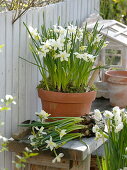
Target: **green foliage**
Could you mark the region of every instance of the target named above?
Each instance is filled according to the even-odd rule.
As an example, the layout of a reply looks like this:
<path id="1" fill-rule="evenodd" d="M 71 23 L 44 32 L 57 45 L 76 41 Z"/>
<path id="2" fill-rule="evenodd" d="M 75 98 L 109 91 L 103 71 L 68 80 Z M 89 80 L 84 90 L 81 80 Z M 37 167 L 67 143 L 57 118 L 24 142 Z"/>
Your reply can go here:
<path id="1" fill-rule="evenodd" d="M 32 41 L 30 45 L 32 54 L 35 61 L 34 66 L 35 64 L 38 68 L 42 77 L 43 82 L 39 86 L 46 90 L 50 90 L 64 92 L 82 92 L 91 90 L 88 86 L 89 79 L 92 71 L 101 68 L 94 65 L 99 53 L 101 49 L 107 45 L 105 42 L 105 37 L 100 36 L 100 29 L 98 32 L 98 22 L 92 31 L 88 31 L 87 26 L 80 28 L 76 26 L 70 25 L 66 27 L 56 26 L 53 28 L 46 29 L 45 24 L 41 28 L 41 33 L 29 26 L 29 28 L 25 25 L 30 36 Z"/>
<path id="2" fill-rule="evenodd" d="M 41 113 L 37 113 L 35 114 L 39 117 L 39 121 L 35 122 L 34 122 L 31 124 L 22 124 L 19 126 L 27 127 L 31 127 L 32 129 L 32 133 L 29 137 L 31 146 L 32 146 L 34 150 L 39 150 L 44 151 L 49 149 L 54 152 L 54 153 L 56 157 L 53 161 L 58 161 L 58 163 L 63 156 L 63 155 L 61 152 L 58 156 L 56 150 L 63 145 L 67 143 L 67 142 L 77 138 L 82 138 L 80 137 L 85 136 L 77 130 L 80 130 L 84 128 L 84 125 L 79 124 L 83 121 L 83 118 L 77 117 L 59 117 L 53 118 L 49 117 L 49 120 L 50 118 L 51 122 L 45 122 L 45 119 L 48 119 L 49 114 L 48 114 L 44 111 L 39 112 Z M 74 131 L 77 131 L 77 132 L 74 133 Z M 57 119 L 62 118 L 59 120 Z"/>
<path id="3" fill-rule="evenodd" d="M 30 149 L 26 148 L 25 149 L 22 153 L 22 156 L 18 155 L 16 155 L 17 161 L 13 161 L 14 165 L 15 163 L 16 168 L 20 169 L 21 168 L 25 168 L 25 164 L 29 158 L 33 157 L 38 155 L 38 153 L 32 153 L 32 151 Z"/>
<path id="4" fill-rule="evenodd" d="M 123 168 L 127 167 L 127 156 L 126 158 L 127 152 L 127 114 L 127 110 L 125 109 L 121 109 L 117 106 L 113 108 L 112 112 L 108 111 L 105 111 L 103 114 L 104 118 L 105 122 L 105 129 L 103 130 L 101 130 L 96 124 L 93 128 L 93 130 L 96 134 L 96 138 L 102 138 L 105 142 L 105 138 L 109 140 L 108 141 L 104 143 L 104 155 L 101 162 L 100 162 L 98 158 L 98 162 L 99 170 L 124 170 Z M 103 117 L 101 117 L 102 118 L 103 120 Z"/>
<path id="5" fill-rule="evenodd" d="M 114 19 L 118 21 L 123 22 L 125 24 L 127 24 L 127 1 L 125 0 L 101 0 L 100 3 L 100 12 L 101 16 L 105 19 Z"/>

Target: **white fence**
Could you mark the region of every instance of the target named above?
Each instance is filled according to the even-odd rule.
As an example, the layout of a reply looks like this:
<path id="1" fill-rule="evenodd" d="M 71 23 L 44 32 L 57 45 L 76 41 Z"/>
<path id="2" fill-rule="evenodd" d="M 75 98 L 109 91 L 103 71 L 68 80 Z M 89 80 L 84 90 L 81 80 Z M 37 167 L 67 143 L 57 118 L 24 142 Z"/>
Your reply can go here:
<path id="1" fill-rule="evenodd" d="M 9 94 L 14 95 L 16 99 L 17 105 L 13 106 L 11 110 L 7 112 L 0 113 L 0 120 L 5 121 L 5 126 L 0 128 L 0 132 L 7 137 L 10 137 L 12 133 L 17 129 L 17 125 L 23 121 L 29 119 L 33 119 L 35 111 L 40 110 L 40 102 L 38 99 L 37 94 L 36 87 L 39 81 L 39 75 L 36 67 L 29 64 L 20 59 L 19 60 L 19 56 L 25 57 L 30 60 L 32 58 L 29 50 L 28 43 L 28 36 L 25 28 L 23 22 L 39 29 L 43 22 L 43 14 L 44 12 L 46 26 L 48 27 L 51 25 L 56 24 L 59 16 L 60 16 L 62 26 L 66 23 L 71 22 L 76 23 L 76 20 L 80 25 L 91 13 L 99 13 L 99 0 L 64 0 L 66 1 L 55 4 L 52 4 L 45 7 L 39 8 L 35 8 L 31 9 L 26 13 L 12 25 L 13 12 L 6 12 L 0 13 L 0 44 L 4 44 L 5 46 L 0 54 L 0 98 L 4 98 L 5 94 Z M 0 168 L 3 170 L 4 166 L 9 170 L 13 169 L 12 160 L 12 153 L 4 153 L 0 155 Z"/>

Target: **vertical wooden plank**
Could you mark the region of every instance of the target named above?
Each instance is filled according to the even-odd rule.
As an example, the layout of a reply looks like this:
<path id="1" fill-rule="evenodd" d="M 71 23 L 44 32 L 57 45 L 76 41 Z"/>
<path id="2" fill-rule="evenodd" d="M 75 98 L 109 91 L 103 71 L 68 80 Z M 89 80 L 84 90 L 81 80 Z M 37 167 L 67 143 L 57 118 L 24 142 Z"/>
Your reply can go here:
<path id="1" fill-rule="evenodd" d="M 66 24 L 69 24 L 67 23 L 72 21 L 70 21 L 70 17 L 69 6 L 70 1 L 68 0 L 65 1 L 66 7 Z"/>
<path id="2" fill-rule="evenodd" d="M 94 7 L 94 12 L 97 14 L 101 13 L 100 12 L 100 0 L 95 0 Z"/>
<path id="3" fill-rule="evenodd" d="M 87 13 L 87 17 L 89 17 L 91 13 L 91 8 L 92 0 L 87 0 L 87 9 L 88 9 Z"/>
<path id="4" fill-rule="evenodd" d="M 24 62 L 24 61 L 20 59 L 19 62 L 19 123 L 23 122 L 25 120 L 26 110 L 26 80 L 27 82 L 26 77 L 26 62 Z M 19 39 L 20 37 L 19 43 L 20 41 L 19 48 L 20 46 L 19 51 L 20 51 L 19 56 L 24 57 L 26 56 L 26 29 L 23 24 L 24 21 L 26 24 L 26 14 L 24 15 L 20 18 L 20 28 L 19 33 L 20 31 L 20 35 Z"/>
<path id="5" fill-rule="evenodd" d="M 37 97 L 38 99 L 37 91 L 36 86 L 37 88 L 38 80 L 38 71 L 37 67 L 33 66 L 32 67 L 32 75 L 31 90 L 32 97 L 31 104 L 32 111 L 31 116 L 31 118 L 34 119 L 36 118 L 35 113 L 37 110 Z M 36 10 L 37 9 L 33 9 L 32 24 L 33 28 L 37 28 L 38 30 L 38 19 L 39 21 L 38 16 L 38 9 Z"/>
<path id="6" fill-rule="evenodd" d="M 81 0 L 77 0 L 77 21 L 78 25 L 81 25 Z"/>
<path id="7" fill-rule="evenodd" d="M 73 11 L 73 15 L 74 13 L 73 20 L 73 24 L 75 25 L 77 22 L 77 0 L 73 0 L 73 6 L 74 4 Z"/>
<path id="8" fill-rule="evenodd" d="M 88 7 L 87 9 L 88 4 L 88 0 L 82 0 L 82 22 L 84 22 L 88 15 L 87 16 L 88 11 Z"/>
<path id="9" fill-rule="evenodd" d="M 32 80 L 32 67 L 35 67 L 31 64 L 26 62 L 26 112 L 25 119 L 28 120 L 32 119 L 31 115 L 32 113 L 32 104 L 34 103 L 31 103 L 32 99 L 33 95 L 32 97 L 31 85 L 32 86 L 31 84 Z M 32 61 L 32 54 L 31 54 L 29 46 L 30 40 L 28 32 L 27 31 L 26 38 L 26 58 L 28 61 Z M 31 8 L 26 14 L 26 25 L 29 26 L 27 27 L 32 26 L 32 16 L 33 12 Z"/>
<path id="10" fill-rule="evenodd" d="M 62 2 L 60 2 L 56 4 L 57 5 L 57 20 L 59 20 L 59 24 L 61 25 L 61 15 L 62 13 L 61 13 Z M 60 19 L 60 20 L 59 19 Z"/>
<path id="11" fill-rule="evenodd" d="M 62 3 L 61 14 L 61 25 L 64 26 L 67 24 L 66 21 L 66 3 L 64 2 Z"/>
<path id="12" fill-rule="evenodd" d="M 12 34 L 13 36 L 12 41 L 13 39 L 12 44 L 13 60 L 13 78 L 12 82 L 13 80 L 12 87 L 12 93 L 15 98 L 17 104 L 16 105 L 12 105 L 12 115 L 11 119 L 12 127 L 12 132 L 13 134 L 16 130 L 17 132 L 17 126 L 19 122 L 19 61 L 20 63 L 19 54 L 20 56 L 19 51 L 20 53 L 19 49 L 19 45 L 20 37 L 19 39 L 20 33 L 20 27 L 19 29 L 20 23 L 18 19 L 12 26 Z M 12 153 L 12 160 L 15 160 L 15 153 Z M 14 164 L 12 164 L 12 169 L 14 169 Z"/>
<path id="13" fill-rule="evenodd" d="M 6 72 L 5 76 L 6 82 L 6 87 L 5 85 L 6 90 L 6 94 L 10 94 L 13 95 L 12 92 L 12 73 L 13 63 L 12 46 L 12 12 L 8 12 L 7 14 L 6 12 L 6 24 L 5 28 L 6 34 L 6 40 L 5 38 L 6 44 L 5 42 L 6 48 L 6 64 L 5 62 L 6 66 L 5 65 Z M 8 110 L 10 111 L 6 111 L 5 116 L 5 136 L 9 138 L 11 137 L 12 131 L 12 124 L 10 120 L 12 117 L 12 110 Z M 9 168 L 7 169 L 11 170 L 12 161 L 12 157 L 10 152 L 5 152 L 5 168 Z"/>
<path id="14" fill-rule="evenodd" d="M 2 52 L 0 54 L 0 99 L 5 97 L 6 90 L 5 89 L 6 85 L 5 76 L 6 75 L 5 70 L 5 66 L 6 60 L 5 56 L 6 52 L 6 46 L 2 49 Z M 6 13 L 0 13 L 0 44 L 2 44 L 6 45 L 5 43 L 5 21 L 6 21 L 5 19 Z M 2 169 L 4 169 L 4 155 L 5 155 L 4 153 L 0 153 L 0 164 Z M 0 121 L 5 122 L 5 112 L 1 112 L 0 115 Z M 4 135 L 5 130 L 5 126 L 6 125 L 0 127 L 0 135 Z"/>
<path id="15" fill-rule="evenodd" d="M 57 7 L 57 5 L 55 3 L 53 6 L 53 14 L 54 20 L 54 24 L 55 26 L 58 22 Z"/>

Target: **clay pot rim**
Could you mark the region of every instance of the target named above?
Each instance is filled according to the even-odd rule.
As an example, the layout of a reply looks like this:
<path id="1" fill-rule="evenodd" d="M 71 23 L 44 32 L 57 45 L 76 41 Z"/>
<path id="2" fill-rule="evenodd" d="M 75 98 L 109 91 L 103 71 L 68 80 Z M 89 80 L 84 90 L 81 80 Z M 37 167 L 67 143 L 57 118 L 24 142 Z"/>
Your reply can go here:
<path id="1" fill-rule="evenodd" d="M 109 70 L 111 71 L 106 71 L 105 74 L 107 81 L 108 82 L 113 84 L 126 85 L 127 83 L 127 71 L 126 70 L 122 71 L 124 70 Z"/>
<path id="2" fill-rule="evenodd" d="M 106 71 L 105 74 L 111 77 L 115 77 L 118 78 L 116 77 L 120 78 L 123 77 L 121 78 L 127 79 L 127 71 L 125 70 L 108 70 L 110 71 Z M 121 73 L 126 73 L 126 76 L 125 76 L 122 74 L 120 76 L 120 72 Z M 113 73 L 119 73 L 119 75 L 115 74 L 110 74 Z"/>

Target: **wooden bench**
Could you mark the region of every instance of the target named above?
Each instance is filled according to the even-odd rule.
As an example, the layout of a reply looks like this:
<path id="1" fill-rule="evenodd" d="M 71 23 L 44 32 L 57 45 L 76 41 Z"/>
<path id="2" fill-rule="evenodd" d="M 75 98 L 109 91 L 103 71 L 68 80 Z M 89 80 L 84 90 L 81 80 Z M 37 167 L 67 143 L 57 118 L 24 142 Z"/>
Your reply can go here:
<path id="1" fill-rule="evenodd" d="M 40 152 L 41 153 L 37 156 L 29 159 L 28 158 L 25 170 L 90 170 L 91 153 L 93 152 L 103 144 L 102 140 L 95 141 L 94 137 L 90 138 L 83 138 L 83 142 L 87 143 L 86 144 L 86 145 L 81 142 L 78 140 L 74 140 L 69 142 L 62 147 L 57 151 L 58 153 L 60 152 L 64 153 L 64 157 L 60 163 L 52 163 L 53 158 L 54 160 L 54 155 L 50 151 Z M 19 154 L 23 151 L 25 147 L 29 147 L 29 144 L 21 140 L 22 141 L 13 141 L 9 143 L 9 151 L 14 152 L 17 154 Z"/>

